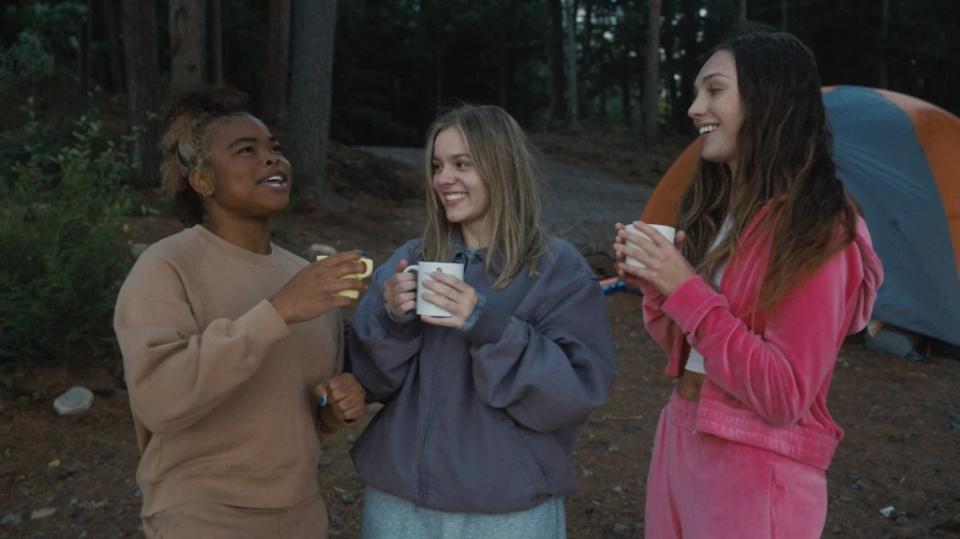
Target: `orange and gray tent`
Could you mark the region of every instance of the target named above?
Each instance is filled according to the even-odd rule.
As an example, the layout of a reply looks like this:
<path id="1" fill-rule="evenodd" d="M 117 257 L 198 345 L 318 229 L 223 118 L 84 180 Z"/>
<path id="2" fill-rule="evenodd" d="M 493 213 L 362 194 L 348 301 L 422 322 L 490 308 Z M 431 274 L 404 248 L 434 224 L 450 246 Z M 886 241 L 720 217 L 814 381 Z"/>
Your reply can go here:
<path id="1" fill-rule="evenodd" d="M 860 204 L 876 250 L 884 265 L 885 277 L 874 311 L 874 318 L 960 347 L 960 118 L 927 102 L 895 92 L 855 86 L 836 86 L 824 88 L 824 101 L 834 136 L 834 155 L 840 179 Z M 675 223 L 678 199 L 694 175 L 699 152 L 699 142 L 695 141 L 678 157 L 659 182 L 643 212 L 642 220 L 654 223 Z"/>

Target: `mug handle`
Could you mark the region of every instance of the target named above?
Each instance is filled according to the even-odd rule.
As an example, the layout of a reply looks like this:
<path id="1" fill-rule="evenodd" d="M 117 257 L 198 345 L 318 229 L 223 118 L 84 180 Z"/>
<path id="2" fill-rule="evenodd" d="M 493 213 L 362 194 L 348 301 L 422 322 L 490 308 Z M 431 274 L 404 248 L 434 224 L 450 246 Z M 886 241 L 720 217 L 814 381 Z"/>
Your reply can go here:
<path id="1" fill-rule="evenodd" d="M 364 264 L 364 271 L 359 274 L 354 274 L 347 277 L 353 278 L 362 279 L 367 277 L 371 275 L 373 270 L 374 265 L 372 259 L 367 257 L 360 257 L 360 262 Z M 314 261 L 321 261 L 327 258 L 329 255 L 317 255 Z"/>
<path id="2" fill-rule="evenodd" d="M 406 267 L 403 271 L 404 273 L 408 272 L 412 272 L 416 273 L 420 270 L 419 269 L 418 265 L 411 265 Z"/>
<path id="3" fill-rule="evenodd" d="M 364 272 L 358 275 L 358 278 L 364 279 L 372 274 L 374 264 L 372 259 L 367 257 L 361 257 L 360 261 L 364 264 L 365 268 Z"/>

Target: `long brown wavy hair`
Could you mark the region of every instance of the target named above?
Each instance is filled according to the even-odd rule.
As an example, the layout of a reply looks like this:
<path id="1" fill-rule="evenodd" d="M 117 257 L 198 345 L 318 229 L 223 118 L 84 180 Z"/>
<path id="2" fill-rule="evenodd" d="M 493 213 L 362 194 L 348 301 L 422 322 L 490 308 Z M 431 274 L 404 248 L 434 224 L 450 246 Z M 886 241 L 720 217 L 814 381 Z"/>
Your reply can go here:
<path id="1" fill-rule="evenodd" d="M 504 109 L 491 105 L 462 105 L 439 117 L 428 130 L 425 152 L 425 185 L 427 216 L 423 239 L 423 251 L 428 260 L 441 260 L 446 257 L 459 226 L 448 221 L 442 205 L 432 186 L 433 169 L 432 164 L 435 139 L 442 130 L 453 128 L 459 131 L 472 157 L 478 172 L 489 193 L 490 205 L 486 219 L 489 220 L 492 240 L 485 263 L 488 273 L 495 259 L 499 259 L 500 274 L 493 286 L 502 289 L 526 266 L 532 274 L 537 272 L 536 265 L 546 250 L 547 236 L 541 222 L 541 207 L 539 191 L 539 175 L 535 156 L 536 150 L 520 126 Z"/>
<path id="2" fill-rule="evenodd" d="M 771 234 L 772 250 L 755 309 L 767 313 L 792 287 L 811 275 L 833 254 L 853 241 L 856 231 L 857 208 L 837 177 L 832 154 L 832 137 L 822 99 L 820 78 L 813 53 L 794 36 L 783 32 L 752 32 L 736 35 L 717 46 L 711 54 L 724 50 L 729 51 L 735 59 L 738 88 L 744 115 L 735 150 L 736 172 L 724 163 L 713 163 L 700 159 L 694 180 L 681 197 L 677 228 L 688 231 L 682 252 L 700 273 L 712 280 L 721 266 L 729 260 L 744 228 L 764 205 L 771 204 L 768 215 L 759 225 L 758 232 Z M 714 250 L 708 250 L 728 215 L 733 223 L 730 232 Z"/>

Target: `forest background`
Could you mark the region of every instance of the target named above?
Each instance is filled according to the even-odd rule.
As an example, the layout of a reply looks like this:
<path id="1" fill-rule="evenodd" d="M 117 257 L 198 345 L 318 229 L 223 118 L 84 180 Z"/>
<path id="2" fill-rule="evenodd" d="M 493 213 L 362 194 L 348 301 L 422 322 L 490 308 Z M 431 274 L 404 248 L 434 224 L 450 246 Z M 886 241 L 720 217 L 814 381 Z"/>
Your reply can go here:
<path id="1" fill-rule="evenodd" d="M 126 216 L 160 211 L 165 201 L 155 195 L 159 171 L 157 145 L 163 110 L 173 94 L 209 84 L 230 84 L 252 95 L 254 112 L 280 132 L 302 195 L 333 204 L 343 201 L 333 191 L 369 191 L 376 178 L 358 178 L 339 188 L 327 174 L 329 143 L 421 146 L 424 130 L 438 111 L 462 101 L 501 104 L 532 132 L 614 132 L 634 142 L 639 153 L 670 137 L 693 138 L 686 110 L 691 100 L 691 82 L 708 51 L 729 32 L 751 27 L 783 28 L 799 36 L 817 55 L 824 84 L 853 84 L 888 88 L 932 102 L 955 113 L 960 112 L 960 2 L 949 0 L 494 0 L 278 0 L 264 1 L 180 0 L 4 0 L 0 25 L 0 200 L 0 361 L 8 388 L 11 372 L 33 364 L 114 354 L 107 322 L 116 285 L 131 263 L 114 226 Z"/>
<path id="2" fill-rule="evenodd" d="M 464 102 L 500 104 L 531 132 L 548 154 L 580 155 L 624 181 L 653 185 L 674 156 L 695 136 L 685 112 L 692 98 L 691 82 L 711 48 L 730 32 L 748 28 L 787 29 L 814 49 L 824 84 L 851 84 L 885 88 L 909 94 L 960 115 L 960 2 L 953 0 L 322 0 L 3 0 L 0 10 L 0 408 L 0 417 L 16 419 L 42 408 L 51 416 L 50 399 L 82 371 L 94 366 L 111 374 L 99 393 L 108 394 L 123 384 L 110 320 L 117 290 L 140 245 L 175 230 L 166 225 L 151 229 L 146 223 L 169 222 L 169 200 L 160 192 L 158 139 L 164 110 L 174 95 L 206 85 L 229 84 L 251 95 L 253 111 L 276 130 L 295 169 L 297 192 L 291 221 L 276 228 L 279 241 L 303 248 L 311 241 L 288 223 L 313 222 L 311 232 L 339 220 L 357 228 L 381 206 L 422 199 L 418 172 L 403 172 L 393 163 L 361 156 L 350 147 L 365 145 L 422 147 L 425 128 L 440 110 Z M 12 437 L 0 444 L 0 482 L 21 489 L 44 481 L 24 470 Z M 105 406 L 115 413 L 116 440 L 132 437 L 124 402 Z M 75 470 L 49 479 L 54 493 Z M 0 492 L 0 511 L 19 502 Z M 391 219 L 421 213 L 396 206 Z M 589 506 L 575 522 L 592 527 Z M 853 489 L 859 491 L 866 482 L 851 474 Z M 132 481 L 132 472 L 124 467 L 122 481 Z M 135 501 L 126 514 L 135 522 Z M 941 479 L 947 489 L 956 474 Z M 635 384 L 649 384 L 644 373 Z"/>

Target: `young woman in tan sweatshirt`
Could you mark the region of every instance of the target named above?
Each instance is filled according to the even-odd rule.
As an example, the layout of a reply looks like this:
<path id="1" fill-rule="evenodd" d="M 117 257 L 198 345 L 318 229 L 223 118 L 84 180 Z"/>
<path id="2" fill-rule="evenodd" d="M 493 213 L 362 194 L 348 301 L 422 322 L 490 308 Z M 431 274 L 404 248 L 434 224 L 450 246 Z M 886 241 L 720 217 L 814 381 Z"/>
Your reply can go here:
<path id="1" fill-rule="evenodd" d="M 266 125 L 245 111 L 245 98 L 235 91 L 221 89 L 188 94 L 172 108 L 163 142 L 163 182 L 192 227 L 155 243 L 140 256 L 119 293 L 114 324 L 120 345 L 141 458 L 136 477 L 143 494 L 142 516 L 147 537 L 327 537 L 327 516 L 316 476 L 321 448 L 319 433 L 363 417 L 364 392 L 351 374 L 343 374 L 342 324 L 338 309 L 354 301 L 337 292 L 364 289 L 362 281 L 342 277 L 364 271 L 357 252 L 341 253 L 312 264 L 270 242 L 268 219 L 288 208 L 292 168 Z M 328 403 L 316 411 L 320 396 Z"/>

